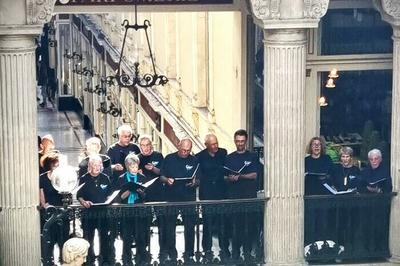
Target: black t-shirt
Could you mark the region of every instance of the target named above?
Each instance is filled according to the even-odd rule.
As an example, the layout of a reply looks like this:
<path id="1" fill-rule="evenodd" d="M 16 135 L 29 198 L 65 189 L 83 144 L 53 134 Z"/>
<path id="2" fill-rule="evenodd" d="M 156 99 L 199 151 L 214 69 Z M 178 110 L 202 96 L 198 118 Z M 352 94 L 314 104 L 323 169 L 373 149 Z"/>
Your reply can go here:
<path id="1" fill-rule="evenodd" d="M 62 206 L 62 198 L 61 196 L 51 183 L 51 182 L 47 175 L 47 171 L 39 176 L 39 188 L 43 190 L 45 198 L 45 202 L 51 204 L 49 205 L 58 206 Z"/>
<path id="2" fill-rule="evenodd" d="M 357 188 L 360 171 L 358 167 L 354 166 L 349 167 L 345 167 L 341 164 L 339 164 L 334 167 L 332 182 L 335 187 L 337 191 L 344 191 L 350 189 Z"/>
<path id="3" fill-rule="evenodd" d="M 242 168 L 240 174 L 258 173 L 259 167 L 259 163 L 258 159 L 257 154 L 247 151 L 243 153 L 239 153 L 235 151 L 226 157 L 225 166 L 234 171 L 238 171 Z M 256 179 L 254 180 L 244 179 L 240 179 L 235 182 L 228 182 L 228 188 L 227 195 L 228 193 L 228 198 L 233 199 L 249 198 L 253 198 L 257 197 L 257 183 Z"/>
<path id="4" fill-rule="evenodd" d="M 159 176 L 153 172 L 146 169 L 145 165 L 149 163 L 153 164 L 156 168 L 161 169 L 164 159 L 163 155 L 159 152 L 153 151 L 150 155 L 146 156 L 142 154 L 139 155 L 140 162 L 139 167 L 142 171 L 143 175 L 145 175 L 149 180 Z M 147 202 L 154 201 L 164 201 L 165 199 L 164 183 L 161 182 L 158 178 L 151 186 L 146 189 L 146 200 Z"/>
<path id="5" fill-rule="evenodd" d="M 196 156 L 200 165 L 201 174 L 200 179 L 200 199 L 216 200 L 225 198 L 226 190 L 226 184 L 224 180 L 224 171 L 223 166 L 225 165 L 225 161 L 227 154 L 227 149 L 219 148 L 215 155 L 211 156 L 207 149 L 200 151 Z"/>
<path id="6" fill-rule="evenodd" d="M 102 173 L 101 173 L 96 177 L 91 176 L 89 172 L 80 178 L 80 185 L 84 183 L 86 184 L 79 190 L 77 194 L 77 199 L 82 198 L 87 201 L 90 201 L 94 203 L 104 203 L 107 199 L 107 197 L 112 193 L 111 184 L 108 176 Z"/>
<path id="7" fill-rule="evenodd" d="M 196 157 L 190 155 L 186 158 L 179 157 L 177 152 L 175 152 L 166 156 L 162 165 L 161 171 L 161 175 L 170 178 L 178 178 L 191 177 L 193 174 L 198 164 Z M 185 185 L 192 180 L 175 180 L 172 186 L 165 185 L 165 194 L 166 200 L 173 201 L 190 201 L 195 200 L 195 188 L 190 188 Z M 196 176 L 200 175 L 198 169 Z"/>
<path id="8" fill-rule="evenodd" d="M 112 173 L 111 168 L 111 161 L 109 156 L 102 154 L 97 154 L 101 157 L 103 165 L 103 173 L 109 176 L 111 176 Z M 82 160 L 79 164 L 79 170 L 78 172 L 79 178 L 88 172 L 88 166 L 89 156 L 88 156 Z"/>
<path id="9" fill-rule="evenodd" d="M 124 173 L 118 178 L 116 187 L 118 188 L 116 189 L 121 189 L 128 181 L 127 173 Z M 137 175 L 137 183 L 144 183 L 150 180 L 150 179 L 143 175 L 139 173 Z M 137 201 L 134 202 L 137 203 L 141 203 L 145 201 L 147 197 L 147 191 L 145 191 L 146 195 L 145 198 L 141 198 L 143 197 L 139 194 L 138 195 L 139 197 Z M 119 198 L 119 201 L 122 203 L 126 204 L 128 203 L 128 199 L 129 197 L 125 198 L 127 199 L 123 199 Z M 123 192 L 124 191 L 121 191 L 121 195 Z"/>
<path id="10" fill-rule="evenodd" d="M 314 158 L 310 155 L 305 158 L 305 173 L 306 171 L 305 180 L 305 195 L 330 195 L 330 192 L 323 186 L 323 182 L 332 185 L 331 177 L 333 174 L 333 164 L 329 156 L 322 153 L 319 158 Z"/>
<path id="11" fill-rule="evenodd" d="M 372 187 L 379 188 L 385 193 L 390 193 L 392 190 L 392 180 L 389 168 L 381 164 L 376 169 L 372 169 L 370 165 L 361 171 L 361 176 L 358 190 L 363 193 L 369 193 L 369 192 L 366 187 L 368 186 Z"/>
<path id="12" fill-rule="evenodd" d="M 126 171 L 124 162 L 126 157 L 129 153 L 133 153 L 138 154 L 140 153 L 140 149 L 137 145 L 133 143 L 129 143 L 129 145 L 127 146 L 122 146 L 117 143 L 119 142 L 112 144 L 109 148 L 107 152 L 107 154 L 110 158 L 112 166 L 113 165 L 118 163 L 122 165 L 124 169 L 121 171 L 112 170 L 112 177 L 110 176 L 112 183 L 116 182 L 116 181 L 119 177 L 121 175 Z"/>

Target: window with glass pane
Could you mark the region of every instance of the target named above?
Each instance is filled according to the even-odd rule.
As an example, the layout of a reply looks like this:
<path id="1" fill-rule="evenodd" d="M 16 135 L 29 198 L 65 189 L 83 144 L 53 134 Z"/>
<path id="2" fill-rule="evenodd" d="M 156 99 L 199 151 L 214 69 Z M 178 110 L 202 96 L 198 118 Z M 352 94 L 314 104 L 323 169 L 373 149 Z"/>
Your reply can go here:
<path id="1" fill-rule="evenodd" d="M 327 13 L 321 20 L 321 55 L 360 54 L 392 53 L 392 27 L 386 22 L 382 20 L 379 12 L 374 9 L 361 9 L 355 8 L 353 9 L 329 9 Z"/>
<path id="2" fill-rule="evenodd" d="M 328 106 L 321 107 L 321 135 L 325 136 L 327 140 L 339 145 L 346 141 L 354 144 L 356 153 L 359 153 L 362 143 L 372 139 L 368 139 L 372 133 L 376 143 L 376 149 L 379 145 L 388 147 L 390 142 L 391 114 L 392 80 L 392 70 L 370 70 L 368 71 L 348 71 L 339 73 L 339 76 L 335 82 L 335 88 L 326 88 L 325 85 L 328 78 L 328 73 L 321 73 L 321 95 L 326 96 Z M 367 154 L 361 154 L 364 158 Z"/>
<path id="3" fill-rule="evenodd" d="M 59 24 L 58 28 L 59 32 L 59 42 L 60 48 L 63 54 L 62 54 L 60 62 L 61 62 L 61 68 L 60 66 L 61 72 L 61 95 L 71 95 L 72 93 L 71 79 L 71 75 L 73 60 L 65 57 L 64 54 L 72 54 L 71 43 L 71 35 L 70 24 Z"/>

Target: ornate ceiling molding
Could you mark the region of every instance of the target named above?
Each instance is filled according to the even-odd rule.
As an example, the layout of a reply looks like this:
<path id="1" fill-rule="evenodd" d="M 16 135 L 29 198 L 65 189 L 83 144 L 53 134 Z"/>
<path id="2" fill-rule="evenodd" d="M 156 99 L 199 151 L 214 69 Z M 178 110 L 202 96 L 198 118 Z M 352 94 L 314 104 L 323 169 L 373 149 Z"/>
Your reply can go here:
<path id="1" fill-rule="evenodd" d="M 250 0 L 253 14 L 256 19 L 262 21 L 264 28 L 300 28 L 317 27 L 320 18 L 324 16 L 328 10 L 329 0 L 303 0 L 303 16 L 304 17 L 300 18 L 294 14 L 293 19 L 288 18 L 282 19 L 280 10 L 286 6 L 290 2 L 279 0 Z"/>
<path id="2" fill-rule="evenodd" d="M 27 14 L 27 24 L 29 25 L 42 24 L 49 22 L 53 14 L 53 10 L 55 3 L 56 0 L 26 0 Z"/>

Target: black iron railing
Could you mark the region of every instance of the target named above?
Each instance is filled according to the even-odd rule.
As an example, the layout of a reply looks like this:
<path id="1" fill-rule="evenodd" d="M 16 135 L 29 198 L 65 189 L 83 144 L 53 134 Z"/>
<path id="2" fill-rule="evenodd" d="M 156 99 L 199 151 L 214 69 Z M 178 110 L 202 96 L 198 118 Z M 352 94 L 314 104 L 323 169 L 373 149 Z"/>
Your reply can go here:
<path id="1" fill-rule="evenodd" d="M 42 259 L 43 265 L 54 265 L 54 261 L 52 249 L 55 241 L 53 239 L 55 226 L 59 232 L 55 234 L 64 236 L 65 223 L 71 223 L 69 234 L 74 235 L 81 230 L 78 225 L 79 219 L 88 221 L 102 219 L 109 225 L 110 230 L 116 234 L 120 233 L 123 225 L 120 221 L 124 219 L 134 219 L 139 217 L 148 218 L 150 228 L 152 233 L 159 222 L 159 218 L 169 215 L 176 215 L 179 217 L 186 215 L 194 215 L 195 219 L 195 249 L 194 260 L 190 262 L 186 262 L 183 260 L 178 260 L 178 264 L 185 265 L 199 264 L 216 265 L 222 265 L 243 264 L 245 259 L 244 254 L 240 257 L 229 257 L 223 262 L 219 261 L 222 259 L 218 254 L 219 249 L 218 245 L 212 249 L 217 251 L 214 257 L 205 262 L 201 242 L 203 235 L 204 217 L 217 217 L 210 226 L 212 234 L 216 234 L 218 230 L 224 231 L 228 240 L 232 244 L 232 240 L 235 239 L 235 232 L 245 232 L 245 236 L 250 231 L 255 232 L 250 240 L 252 244 L 251 262 L 246 262 L 246 265 L 250 265 L 263 264 L 264 260 L 263 247 L 263 215 L 266 203 L 266 199 L 243 199 L 239 200 L 208 200 L 189 202 L 168 202 L 137 204 L 133 205 L 117 204 L 105 206 L 93 206 L 89 209 L 85 209 L 81 206 L 75 205 L 70 205 L 67 207 L 48 208 L 45 212 L 46 220 L 43 227 L 42 234 Z M 246 221 L 243 228 L 235 230 L 236 225 L 233 221 L 241 214 Z M 151 254 L 151 258 L 146 265 L 157 265 L 159 262 L 158 254 Z M 182 219 L 176 219 L 176 226 L 182 225 Z M 147 251 L 155 250 L 148 246 L 146 246 Z M 155 241 L 147 241 L 149 245 Z M 151 232 L 149 238 L 153 237 Z"/>
<path id="2" fill-rule="evenodd" d="M 305 196 L 305 251 L 306 259 L 311 262 L 316 261 L 343 261 L 347 260 L 352 261 L 358 261 L 389 258 L 390 254 L 388 246 L 390 212 L 391 200 L 395 193 L 389 194 L 355 194 L 324 196 Z"/>

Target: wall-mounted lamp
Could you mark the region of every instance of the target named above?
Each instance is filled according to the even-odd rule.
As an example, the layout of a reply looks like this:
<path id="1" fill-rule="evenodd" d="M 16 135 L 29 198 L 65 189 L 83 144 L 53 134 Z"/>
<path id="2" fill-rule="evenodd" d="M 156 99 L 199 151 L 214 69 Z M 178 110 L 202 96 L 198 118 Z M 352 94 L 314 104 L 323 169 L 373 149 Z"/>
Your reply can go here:
<path id="1" fill-rule="evenodd" d="M 114 117 L 122 116 L 122 112 L 121 108 L 118 108 L 118 106 L 112 102 L 111 101 L 110 106 L 111 107 L 107 108 L 107 102 L 102 102 L 101 101 L 100 106 L 97 110 L 97 111 L 102 113 L 105 114 L 109 114 L 113 116 Z"/>
<path id="2" fill-rule="evenodd" d="M 103 78 L 101 78 L 100 81 L 101 83 L 95 86 L 95 88 L 93 92 L 100 96 L 101 95 L 105 96 L 107 92 L 106 85 L 105 87 L 106 80 Z"/>
<path id="3" fill-rule="evenodd" d="M 65 52 L 63 56 L 68 59 L 76 60 L 80 62 L 81 60 L 82 62 L 82 55 L 76 52 L 73 52 L 71 55 L 68 50 L 69 49 L 65 49 Z"/>

